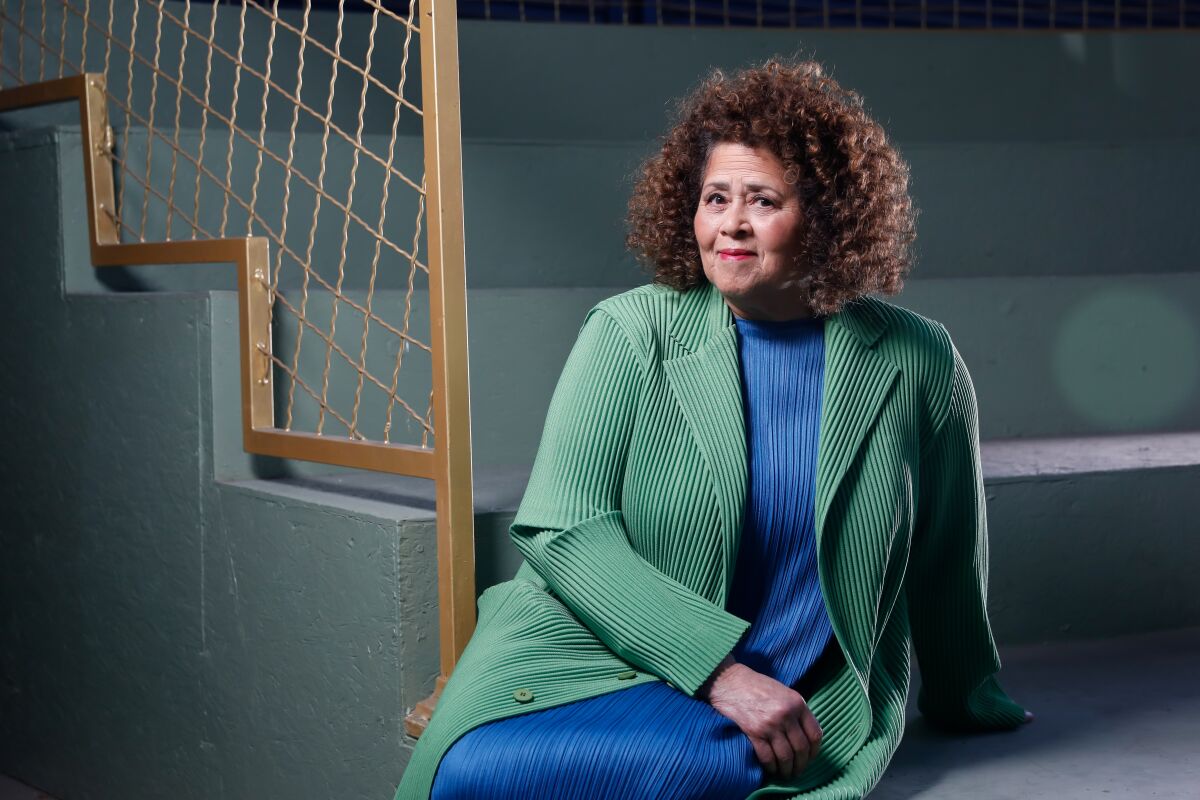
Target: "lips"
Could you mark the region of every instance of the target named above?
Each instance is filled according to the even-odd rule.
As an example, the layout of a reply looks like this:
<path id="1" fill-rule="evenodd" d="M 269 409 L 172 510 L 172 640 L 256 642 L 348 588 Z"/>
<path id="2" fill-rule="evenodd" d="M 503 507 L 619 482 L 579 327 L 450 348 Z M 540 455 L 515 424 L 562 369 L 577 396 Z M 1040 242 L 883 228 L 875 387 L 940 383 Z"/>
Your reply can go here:
<path id="1" fill-rule="evenodd" d="M 744 260 L 753 256 L 755 252 L 737 248 L 729 248 L 718 251 L 720 257 L 727 260 Z"/>

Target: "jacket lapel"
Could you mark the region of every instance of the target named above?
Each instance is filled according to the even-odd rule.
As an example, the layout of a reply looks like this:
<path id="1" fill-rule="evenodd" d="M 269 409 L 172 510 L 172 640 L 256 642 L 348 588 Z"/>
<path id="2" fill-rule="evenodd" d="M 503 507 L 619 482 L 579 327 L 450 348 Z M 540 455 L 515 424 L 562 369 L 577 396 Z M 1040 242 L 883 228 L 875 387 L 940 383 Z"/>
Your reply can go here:
<path id="1" fill-rule="evenodd" d="M 868 304 L 850 304 L 841 312 L 826 319 L 825 329 L 825 377 L 817 465 L 816 494 L 816 521 L 817 543 L 820 549 L 828 512 L 842 480 L 853 461 L 869 429 L 876 418 L 899 372 L 895 365 L 871 349 L 886 327 L 886 321 Z"/>
<path id="2" fill-rule="evenodd" d="M 715 289 L 698 288 L 685 294 L 669 332 L 685 354 L 663 361 L 664 371 L 696 441 L 714 487 L 721 531 L 723 597 L 727 597 L 731 586 L 744 510 L 747 481 L 747 448 L 736 329 L 731 313 Z"/>
<path id="3" fill-rule="evenodd" d="M 733 316 L 718 290 L 710 282 L 684 293 L 667 331 L 681 354 L 663 360 L 664 372 L 694 436 L 714 486 L 719 513 L 724 561 L 725 597 L 731 587 L 747 491 L 747 457 L 745 419 L 736 332 Z M 824 558 L 823 542 L 828 513 L 839 487 L 867 433 L 878 414 L 900 370 L 872 349 L 888 323 L 869 302 L 849 303 L 842 312 L 826 318 L 824 388 L 817 459 L 816 498 L 816 529 L 818 558 Z M 829 608 L 835 627 L 843 620 L 839 609 Z M 854 654 L 861 670 L 868 654 Z"/>

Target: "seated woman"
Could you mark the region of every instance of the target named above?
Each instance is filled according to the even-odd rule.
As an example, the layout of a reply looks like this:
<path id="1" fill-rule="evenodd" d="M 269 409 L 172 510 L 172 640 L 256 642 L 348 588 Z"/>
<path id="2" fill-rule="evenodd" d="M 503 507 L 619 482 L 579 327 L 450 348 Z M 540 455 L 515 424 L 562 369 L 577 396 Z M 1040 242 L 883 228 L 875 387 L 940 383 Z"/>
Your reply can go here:
<path id="1" fill-rule="evenodd" d="M 589 311 L 556 388 L 529 484 L 510 532 L 526 561 L 514 579 L 488 589 L 480 598 L 478 626 L 412 756 L 396 797 L 443 800 L 809 797 L 858 799 L 874 787 L 901 739 L 913 643 L 922 669 L 919 709 L 936 724 L 962 730 L 1009 729 L 1031 718 L 995 682 L 999 664 L 986 613 L 987 543 L 974 392 L 966 369 L 942 325 L 868 295 L 899 291 L 914 234 L 907 167 L 854 93 L 844 90 L 813 63 L 771 63 L 729 77 L 717 71 L 686 99 L 658 154 L 648 159 L 630 202 L 628 244 L 655 268 L 655 282 L 606 299 Z"/>

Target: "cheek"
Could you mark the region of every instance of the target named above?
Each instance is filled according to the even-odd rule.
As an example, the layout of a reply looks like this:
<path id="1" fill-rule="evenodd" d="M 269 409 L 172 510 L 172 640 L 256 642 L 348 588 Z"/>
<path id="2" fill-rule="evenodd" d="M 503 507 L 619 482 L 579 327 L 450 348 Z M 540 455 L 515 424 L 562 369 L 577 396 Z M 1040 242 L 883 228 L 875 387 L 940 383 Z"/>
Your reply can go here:
<path id="1" fill-rule="evenodd" d="M 698 211 L 693 220 L 693 228 L 695 239 L 703 250 L 707 238 L 707 230 L 702 216 Z"/>
<path id="2" fill-rule="evenodd" d="M 780 220 L 780 222 L 761 229 L 760 240 L 764 248 L 774 259 L 786 261 L 792 258 L 799 252 L 801 239 L 799 227 L 788 221 Z"/>

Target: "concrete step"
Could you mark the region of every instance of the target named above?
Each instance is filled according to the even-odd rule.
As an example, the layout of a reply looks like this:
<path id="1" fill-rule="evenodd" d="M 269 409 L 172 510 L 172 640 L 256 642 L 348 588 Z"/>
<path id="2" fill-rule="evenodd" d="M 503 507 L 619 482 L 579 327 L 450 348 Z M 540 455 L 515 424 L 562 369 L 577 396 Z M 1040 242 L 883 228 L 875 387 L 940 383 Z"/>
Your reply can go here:
<path id="1" fill-rule="evenodd" d="M 990 564 L 989 611 L 998 642 L 1017 643 L 1075 640 L 1200 625 L 1200 600 L 1192 590 L 1194 564 L 1200 563 L 1200 540 L 1196 520 L 1200 518 L 1200 432 L 1170 434 L 983 442 L 982 455 L 988 511 Z M 514 575 L 521 557 L 509 540 L 508 531 L 528 478 L 528 466 L 477 466 L 475 471 L 477 591 Z M 432 519 L 433 491 L 428 482 L 394 476 L 347 473 L 335 476 L 271 480 L 253 485 L 263 492 L 294 494 L 316 503 L 382 503 L 385 516 L 421 509 Z"/>
<path id="2" fill-rule="evenodd" d="M 1194 591 L 1194 565 L 1200 562 L 1200 493 L 1200 432 L 1155 435 L 985 442 L 982 448 L 989 519 L 990 561 L 989 606 L 994 632 L 1001 642 L 1032 642 L 1076 638 L 1091 638 L 1200 624 L 1200 599 Z"/>
<path id="3" fill-rule="evenodd" d="M 385 514 L 370 503 L 316 503 L 235 480 L 291 473 L 279 461 L 245 456 L 226 404 L 238 405 L 236 350 L 214 345 L 229 325 L 209 292 L 75 294 L 64 290 L 64 238 L 79 232 L 63 221 L 54 148 L 33 144 L 17 153 L 0 151 L 0 185 L 27 187 L 28 193 L 0 193 L 0 295 L 7 329 L 0 341 L 0 438 L 7 442 L 0 460 L 0 609 L 0 770 L 61 797 L 385 797 L 395 790 L 408 755 L 403 716 L 432 690 L 438 667 L 434 527 L 428 515 Z"/>
<path id="4" fill-rule="evenodd" d="M 1044 476 L 1075 476 L 1116 472 L 1195 467 L 1200 463 L 1200 432 L 1179 432 L 1177 433 L 1033 439 L 995 440 L 984 442 L 981 447 L 984 475 L 990 481 L 1021 480 Z"/>

